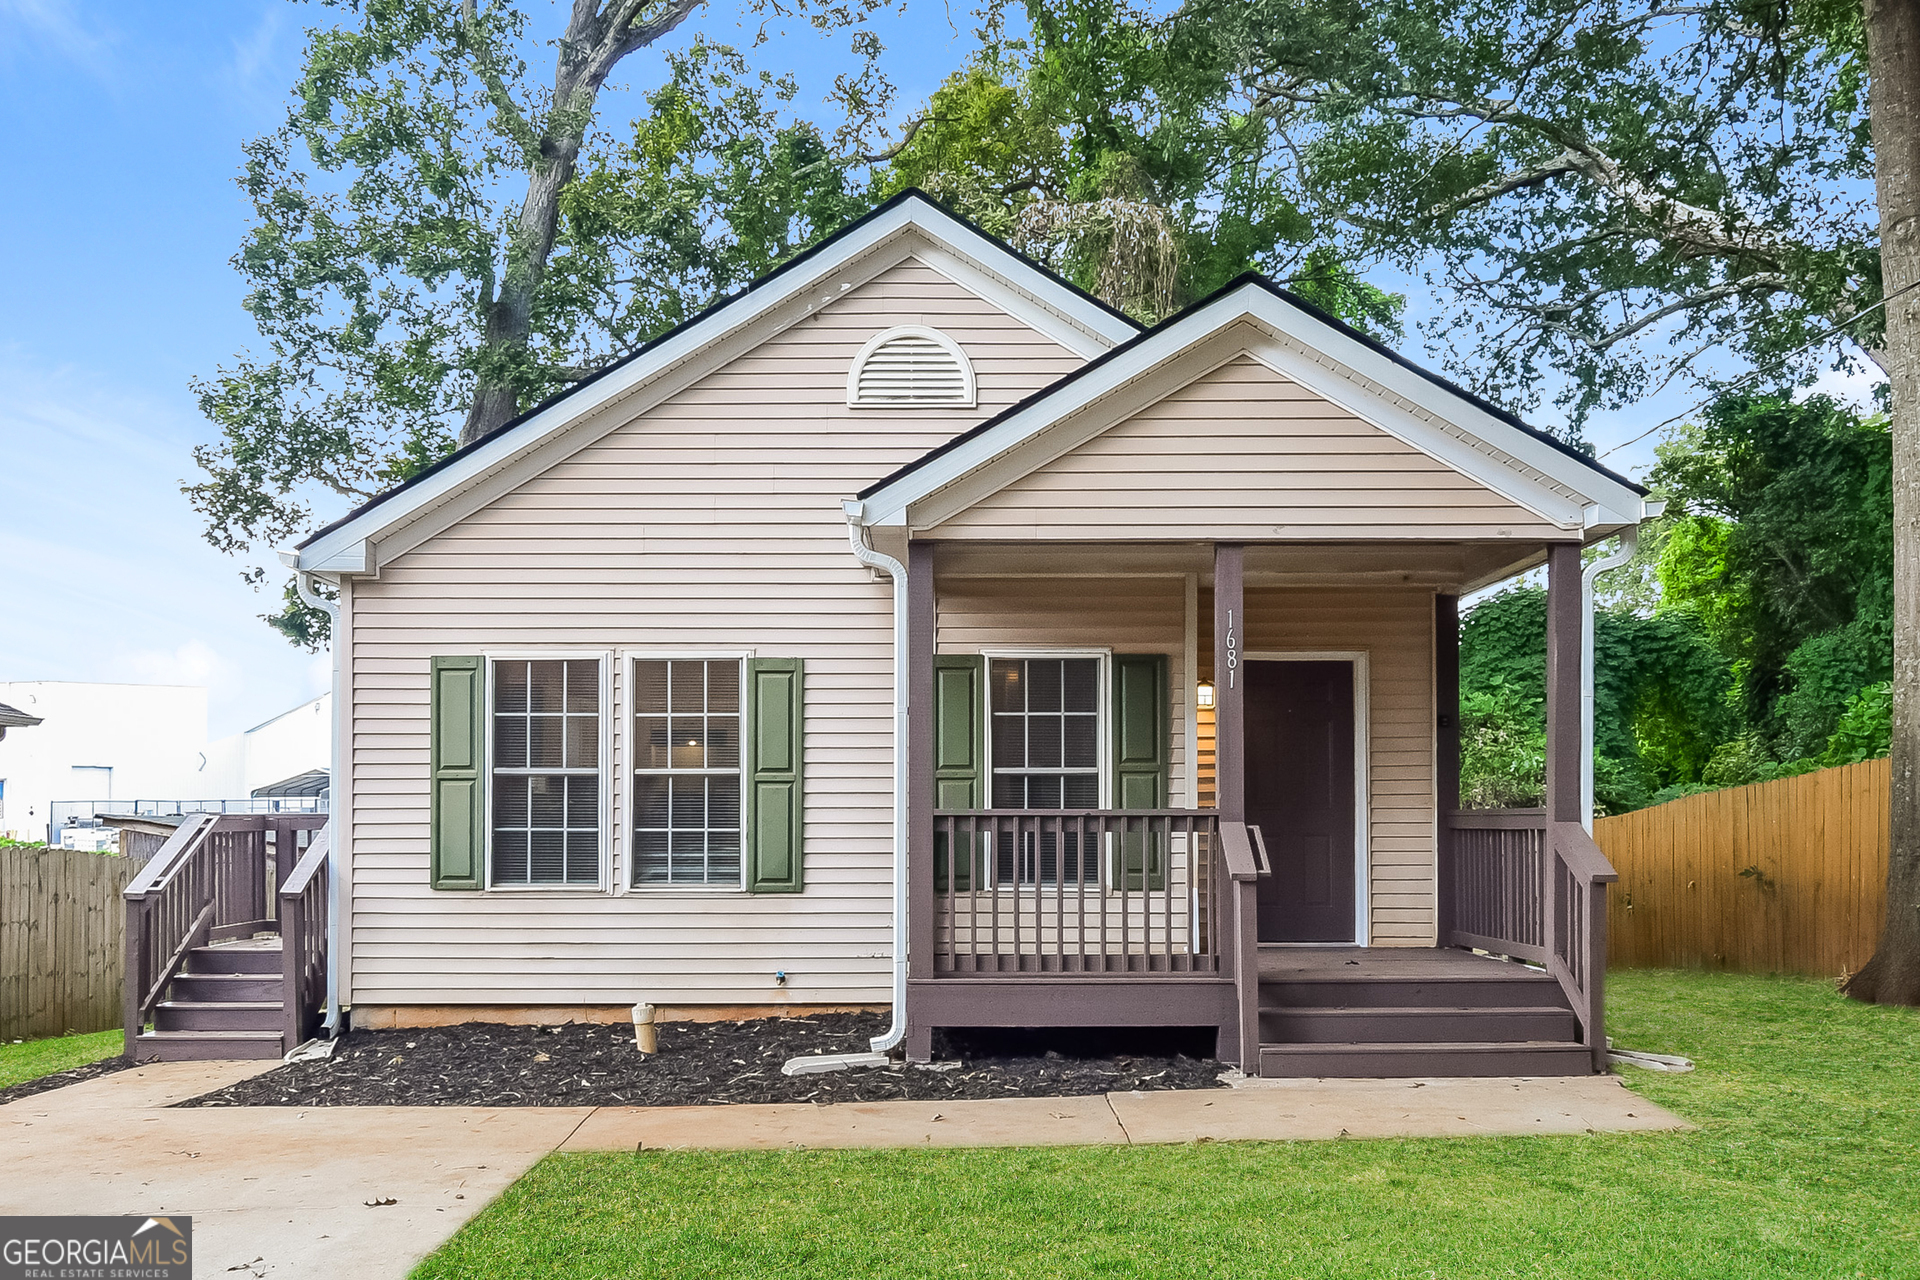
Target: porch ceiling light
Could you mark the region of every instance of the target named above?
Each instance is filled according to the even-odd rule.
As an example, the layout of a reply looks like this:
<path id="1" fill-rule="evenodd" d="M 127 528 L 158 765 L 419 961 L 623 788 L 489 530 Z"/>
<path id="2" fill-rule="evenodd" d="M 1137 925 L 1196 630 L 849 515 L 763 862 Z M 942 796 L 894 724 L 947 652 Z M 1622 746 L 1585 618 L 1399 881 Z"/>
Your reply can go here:
<path id="1" fill-rule="evenodd" d="M 1212 708 L 1215 704 L 1215 689 L 1213 683 L 1206 681 L 1200 681 L 1196 687 L 1196 705 L 1200 708 Z"/>

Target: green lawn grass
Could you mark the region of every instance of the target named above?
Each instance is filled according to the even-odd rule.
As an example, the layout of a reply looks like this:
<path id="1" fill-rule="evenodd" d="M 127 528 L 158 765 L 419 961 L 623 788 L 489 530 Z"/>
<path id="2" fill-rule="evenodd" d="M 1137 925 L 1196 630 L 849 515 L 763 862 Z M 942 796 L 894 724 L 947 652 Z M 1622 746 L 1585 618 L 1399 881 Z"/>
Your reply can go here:
<path id="1" fill-rule="evenodd" d="M 0 1089 L 119 1055 L 124 1049 L 124 1034 L 120 1029 L 95 1033 L 72 1035 L 15 1043 L 0 1043 Z"/>
<path id="2" fill-rule="evenodd" d="M 1694 1056 L 1697 1072 L 1670 1077 L 1628 1069 L 1630 1085 L 1701 1126 L 1693 1133 L 1525 1138 L 1210 1144 L 1171 1147 L 879 1152 L 590 1154 L 548 1157 L 415 1271 L 414 1277 L 1132 1277 L 1579 1278 L 1920 1277 L 1920 1014 L 1846 1002 L 1826 982 L 1670 972 L 1628 972 L 1611 976 L 1612 1033 L 1622 1046 Z"/>

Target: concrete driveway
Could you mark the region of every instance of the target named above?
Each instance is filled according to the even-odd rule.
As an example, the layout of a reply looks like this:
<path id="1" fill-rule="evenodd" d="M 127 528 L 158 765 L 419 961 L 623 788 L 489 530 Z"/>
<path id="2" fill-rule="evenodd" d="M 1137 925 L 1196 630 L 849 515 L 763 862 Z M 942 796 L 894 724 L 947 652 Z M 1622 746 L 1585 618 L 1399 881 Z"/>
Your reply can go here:
<path id="1" fill-rule="evenodd" d="M 1643 1131 L 1689 1127 L 1610 1077 L 1493 1079 L 1254 1081 L 1234 1090 L 1115 1094 L 1059 1099 L 659 1108 L 171 1108 L 176 1103 L 272 1067 L 272 1063 L 165 1063 L 132 1069 L 0 1107 L 0 1149 L 6 1155 L 0 1214 L 184 1214 L 193 1217 L 197 1274 L 207 1277 L 399 1278 L 548 1152 L 670 1148 L 751 1149 L 1077 1145 Z"/>

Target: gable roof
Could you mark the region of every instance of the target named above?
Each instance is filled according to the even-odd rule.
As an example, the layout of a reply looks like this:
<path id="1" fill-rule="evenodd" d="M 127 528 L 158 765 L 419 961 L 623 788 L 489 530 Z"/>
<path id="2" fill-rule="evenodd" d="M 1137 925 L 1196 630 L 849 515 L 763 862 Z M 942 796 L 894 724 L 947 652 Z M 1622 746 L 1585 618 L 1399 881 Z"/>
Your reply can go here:
<path id="1" fill-rule="evenodd" d="M 933 250 L 935 269 L 945 269 L 1076 354 L 1092 358 L 1137 335 L 1141 328 L 1122 313 L 1011 248 L 915 188 L 899 194 L 731 296 L 722 299 L 641 347 L 308 536 L 279 557 L 290 567 L 332 574 L 370 572 L 374 567 L 367 543 L 440 510 L 466 510 L 462 500 L 496 477 L 516 483 L 564 456 L 561 437 L 605 406 L 663 384 L 675 391 L 716 364 L 702 354 L 733 358 L 727 339 L 757 333 L 777 313 L 796 312 L 794 320 L 832 299 L 807 299 L 808 292 L 845 274 L 884 247 L 915 234 Z M 538 467 L 516 466 L 537 452 L 542 460 Z"/>
<path id="2" fill-rule="evenodd" d="M 1077 438 L 1072 431 L 1042 447 L 1030 447 L 1068 418 L 1237 324 L 1248 322 L 1277 341 L 1282 372 L 1374 424 L 1558 523 L 1588 527 L 1638 522 L 1647 490 L 1549 434 L 1408 359 L 1256 274 L 1250 273 L 869 486 L 857 495 L 863 523 L 929 525 L 908 510 L 994 467 L 999 484 L 975 483 L 989 491 L 1036 468 L 1111 425 L 1111 420 Z M 940 505 L 949 514 L 967 505 L 963 493 Z"/>

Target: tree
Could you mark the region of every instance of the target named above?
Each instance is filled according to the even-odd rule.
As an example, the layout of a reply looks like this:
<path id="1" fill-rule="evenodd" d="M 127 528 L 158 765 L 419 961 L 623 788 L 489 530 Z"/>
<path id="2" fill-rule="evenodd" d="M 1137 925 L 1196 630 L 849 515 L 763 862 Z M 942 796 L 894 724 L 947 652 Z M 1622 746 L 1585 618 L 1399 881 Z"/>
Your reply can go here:
<path id="1" fill-rule="evenodd" d="M 1187 71 L 1162 19 L 1123 0 L 1027 0 L 1031 40 L 1009 39 L 998 7 L 991 8 L 983 48 L 937 90 L 895 158 L 877 175 L 881 195 L 915 185 L 950 203 L 988 230 L 1144 322 L 1158 321 L 1249 270 L 1260 270 L 1340 318 L 1383 337 L 1398 338 L 1404 298 L 1370 284 L 1302 206 L 1294 157 L 1282 138 L 1240 113 L 1188 114 L 1178 92 Z"/>
<path id="2" fill-rule="evenodd" d="M 1844 709 L 1863 688 L 1891 676 L 1892 578 L 1891 448 L 1886 418 L 1864 417 L 1822 395 L 1797 399 L 1781 393 L 1724 395 L 1662 445 L 1649 482 L 1670 499 L 1668 525 L 1658 564 L 1662 610 L 1691 612 L 1738 677 L 1743 723 L 1761 736 L 1773 760 L 1790 761 L 1821 754 Z"/>
<path id="3" fill-rule="evenodd" d="M 1435 281 L 1462 302 L 1432 323 L 1455 371 L 1492 397 L 1526 408 L 1550 379 L 1575 428 L 1593 407 L 1625 403 L 1692 371 L 1703 353 L 1724 349 L 1777 372 L 1806 372 L 1831 359 L 1874 354 L 1880 335 L 1880 293 L 1858 28 L 1837 4 L 1723 0 L 1423 0 L 1384 6 L 1353 0 L 1191 0 L 1173 21 L 1166 40 L 1210 72 L 1211 102 L 1242 104 L 1298 149 L 1304 184 L 1351 232 L 1350 257 L 1435 265 Z M 1829 337 L 1836 327 L 1858 345 L 1842 349 Z"/>
<path id="4" fill-rule="evenodd" d="M 1881 263 L 1886 293 L 1885 356 L 1892 403 L 1892 453 L 1894 664 L 1892 690 L 1890 850 L 1886 920 L 1877 952 L 1845 988 L 1848 994 L 1867 1001 L 1920 1005 L 1920 607 L 1920 8 L 1910 0 L 1866 0 L 1864 24 L 1869 55 L 1871 119 L 1881 240 Z"/>
<path id="5" fill-rule="evenodd" d="M 531 44 L 525 15 L 507 3 L 378 0 L 347 6 L 354 24 L 313 31 L 285 124 L 247 145 L 241 181 L 255 221 L 235 259 L 263 345 L 194 387 L 219 439 L 194 451 L 205 478 L 186 488 L 213 545 L 234 555 L 274 546 L 312 526 L 311 494 L 361 502 L 592 372 L 845 219 L 839 166 L 812 167 L 827 146 L 815 125 L 774 118 L 795 92 L 791 81 L 751 72 L 741 52 L 696 40 L 670 58 L 668 76 L 624 141 L 592 132 L 602 89 L 625 57 L 659 42 L 688 19 L 700 0 L 574 0 L 556 41 L 551 85 L 533 88 L 522 52 Z M 325 642 L 326 615 L 302 607 L 289 584 L 282 613 L 268 620 L 300 644 Z M 854 74 L 838 87 L 851 120 L 865 121 L 889 101 L 882 81 Z M 816 25 L 833 28 L 857 23 L 869 0 L 822 0 L 807 10 Z M 870 72 L 878 45 L 856 42 Z"/>

